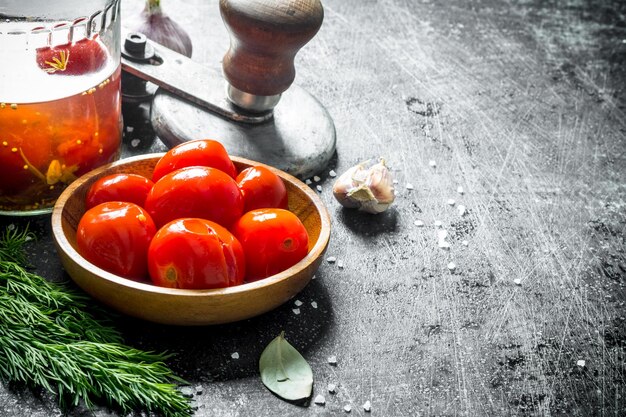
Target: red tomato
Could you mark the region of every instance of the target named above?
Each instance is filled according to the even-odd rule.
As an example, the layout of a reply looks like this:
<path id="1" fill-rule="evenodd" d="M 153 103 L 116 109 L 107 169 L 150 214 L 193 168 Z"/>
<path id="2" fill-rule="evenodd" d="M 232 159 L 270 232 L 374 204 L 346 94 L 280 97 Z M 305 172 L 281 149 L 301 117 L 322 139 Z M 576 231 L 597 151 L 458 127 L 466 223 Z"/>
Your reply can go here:
<path id="1" fill-rule="evenodd" d="M 276 274 L 294 265 L 306 256 L 308 252 L 308 234 L 304 226 L 297 216 L 291 212 L 283 209 L 270 208 L 250 211 L 244 214 L 233 227 L 232 231 L 243 247 L 246 261 L 246 277 L 247 281 L 253 281 Z"/>
<path id="2" fill-rule="evenodd" d="M 236 169 L 227 152 L 223 145 L 219 142 L 209 139 L 201 139 L 185 142 L 180 144 L 171 149 L 159 160 L 154 169 L 152 180 L 156 182 L 165 175 L 171 172 L 181 168 L 193 166 L 203 166 L 215 168 L 224 172 L 232 178 L 236 178 Z"/>
<path id="3" fill-rule="evenodd" d="M 86 208 L 88 209 L 107 201 L 120 201 L 131 202 L 143 207 L 147 196 L 153 185 L 152 181 L 138 174 L 130 174 L 118 173 L 105 176 L 94 182 L 88 191 L 86 198 Z"/>
<path id="4" fill-rule="evenodd" d="M 148 266 L 150 276 L 154 284 L 168 288 L 201 289 L 221 288 L 242 284 L 245 271 L 245 264 L 242 247 L 230 232 L 216 223 L 201 218 L 183 218 L 172 221 L 164 226 L 157 232 L 150 245 L 148 253 Z"/>
<path id="5" fill-rule="evenodd" d="M 243 214 L 243 198 L 234 179 L 223 172 L 215 168 L 195 166 L 179 169 L 164 176 L 157 181 L 146 198 L 145 207 L 156 223 L 160 227 L 173 220 L 186 217 L 194 217 L 208 219 L 228 228 Z"/>
<path id="6" fill-rule="evenodd" d="M 98 71 L 105 66 L 107 59 L 107 53 L 103 44 L 96 38 L 94 39 L 84 39 L 75 43 L 37 49 L 36 56 L 36 60 L 39 67 L 48 73 L 60 75 L 79 75 Z"/>
<path id="7" fill-rule="evenodd" d="M 287 190 L 281 178 L 269 169 L 262 166 L 255 166 L 244 169 L 237 177 L 235 177 L 244 199 L 244 213 L 254 209 L 267 208 L 277 208 L 288 209 L 288 199 Z"/>
<path id="8" fill-rule="evenodd" d="M 156 232 L 156 227 L 150 216 L 144 209 L 133 203 L 125 202 L 105 202 L 86 211 L 79 222 L 77 229 L 77 240 L 78 252 L 91 263 L 111 273 L 124 277 L 137 280 L 141 280 L 147 278 L 147 256 L 149 244 Z"/>

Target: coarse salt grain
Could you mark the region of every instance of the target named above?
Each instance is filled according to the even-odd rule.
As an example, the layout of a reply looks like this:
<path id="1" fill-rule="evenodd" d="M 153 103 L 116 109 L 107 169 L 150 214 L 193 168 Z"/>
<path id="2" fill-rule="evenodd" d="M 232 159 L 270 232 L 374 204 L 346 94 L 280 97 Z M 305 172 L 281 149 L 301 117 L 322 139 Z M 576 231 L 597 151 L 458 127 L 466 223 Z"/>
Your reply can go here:
<path id="1" fill-rule="evenodd" d="M 443 249 L 448 249 L 450 248 L 450 244 L 448 242 L 444 241 L 439 241 L 438 244 L 439 247 Z"/>
<path id="2" fill-rule="evenodd" d="M 234 359 L 239 359 L 240 356 L 238 352 L 235 352 L 231 354 L 231 358 Z"/>
<path id="3" fill-rule="evenodd" d="M 295 300 L 294 303 L 297 307 L 298 307 L 302 306 L 303 302 L 299 300 Z"/>
<path id="4" fill-rule="evenodd" d="M 314 182 L 318 182 L 322 179 L 318 176 L 314 176 L 313 179 Z"/>
<path id="5" fill-rule="evenodd" d="M 328 357 L 327 362 L 331 365 L 335 365 L 337 364 L 337 360 L 336 356 L 333 355 Z"/>
<path id="6" fill-rule="evenodd" d="M 333 256 L 331 256 L 327 258 L 327 262 L 331 264 L 336 262 L 337 258 Z"/>
<path id="7" fill-rule="evenodd" d="M 434 224 L 436 227 L 440 227 L 442 226 L 442 222 L 438 220 L 437 219 L 434 223 Z"/>
<path id="8" fill-rule="evenodd" d="M 448 234 L 447 230 L 443 229 L 444 230 L 438 230 L 437 232 L 437 236 L 439 241 L 444 240 L 447 238 Z"/>
<path id="9" fill-rule="evenodd" d="M 467 240 L 463 240 L 462 243 L 462 245 L 467 246 L 468 246 L 469 242 Z"/>
<path id="10" fill-rule="evenodd" d="M 328 391 L 328 392 L 333 393 L 337 392 L 336 391 L 336 385 L 332 383 L 329 383 L 327 387 Z"/>
<path id="11" fill-rule="evenodd" d="M 363 405 L 363 408 L 365 412 L 370 412 L 371 410 L 371 403 L 368 399 Z"/>
<path id="12" fill-rule="evenodd" d="M 313 301 L 312 303 L 311 301 L 311 306 L 316 309 L 318 308 L 318 306 L 317 302 Z"/>
<path id="13" fill-rule="evenodd" d="M 517 278 L 513 280 L 514 284 L 520 286 L 521 286 L 521 279 Z"/>
<path id="14" fill-rule="evenodd" d="M 447 199 L 447 204 L 451 206 L 454 206 L 456 202 L 455 201 L 454 199 L 449 199 L 448 201 Z"/>
<path id="15" fill-rule="evenodd" d="M 436 161 L 432 160 L 431 161 L 430 159 L 429 164 L 431 167 L 436 167 L 437 163 L 436 165 Z"/>
<path id="16" fill-rule="evenodd" d="M 411 190 L 415 189 L 414 188 L 413 184 L 409 183 L 406 183 L 406 189 Z"/>
<path id="17" fill-rule="evenodd" d="M 312 182 L 311 179 L 306 179 L 305 182 L 305 184 L 309 185 L 313 183 Z"/>
<path id="18" fill-rule="evenodd" d="M 415 222 L 414 220 L 414 225 L 419 227 L 423 227 L 424 226 L 424 222 L 420 220 L 416 220 Z"/>
<path id="19" fill-rule="evenodd" d="M 314 400 L 314 403 L 318 405 L 324 405 L 326 401 L 324 396 L 320 394 L 321 395 L 317 395 Z"/>
<path id="20" fill-rule="evenodd" d="M 329 176 L 332 177 L 336 177 L 337 174 L 336 173 L 334 170 L 330 170 L 329 172 Z"/>
<path id="21" fill-rule="evenodd" d="M 466 213 L 466 207 L 463 205 L 459 205 L 457 208 L 459 215 L 462 216 Z"/>
<path id="22" fill-rule="evenodd" d="M 131 142 L 131 146 L 134 147 L 140 146 L 139 145 L 141 141 L 138 139 L 133 139 Z"/>
<path id="23" fill-rule="evenodd" d="M 464 194 L 464 190 L 462 186 L 459 186 L 457 189 L 457 193 L 462 194 Z"/>
<path id="24" fill-rule="evenodd" d="M 322 187 L 319 185 L 317 185 L 316 188 L 318 192 L 321 192 L 322 191 Z"/>
<path id="25" fill-rule="evenodd" d="M 337 262 L 337 266 L 338 268 L 343 269 L 344 267 L 344 265 L 343 260 L 342 262 L 341 260 Z"/>
<path id="26" fill-rule="evenodd" d="M 350 413 L 352 409 L 351 405 L 348 404 L 343 407 L 343 408 L 346 413 Z"/>
<path id="27" fill-rule="evenodd" d="M 293 313 L 297 315 L 301 314 L 300 313 L 300 309 L 298 308 L 294 308 L 296 309 L 292 309 Z"/>
<path id="28" fill-rule="evenodd" d="M 586 361 L 584 360 L 578 360 L 577 362 L 577 366 L 581 367 L 585 367 L 586 363 Z"/>
<path id="29" fill-rule="evenodd" d="M 456 264 L 453 262 L 449 262 L 447 266 L 448 269 L 452 271 L 456 269 Z"/>

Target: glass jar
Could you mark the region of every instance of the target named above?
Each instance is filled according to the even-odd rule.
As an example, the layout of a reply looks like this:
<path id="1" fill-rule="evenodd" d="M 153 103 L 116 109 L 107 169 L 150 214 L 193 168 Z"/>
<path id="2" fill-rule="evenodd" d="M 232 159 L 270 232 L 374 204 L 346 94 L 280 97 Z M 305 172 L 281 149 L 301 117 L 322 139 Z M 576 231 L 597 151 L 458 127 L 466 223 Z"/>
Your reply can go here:
<path id="1" fill-rule="evenodd" d="M 4 61 L 0 68 L 0 214 L 11 215 L 40 214 L 50 212 L 56 200 L 65 187 L 82 174 L 119 157 L 122 129 L 120 87 L 121 70 L 120 59 L 120 0 L 68 0 L 44 2 L 39 0 L 3 0 L 0 4 L 0 44 Z"/>

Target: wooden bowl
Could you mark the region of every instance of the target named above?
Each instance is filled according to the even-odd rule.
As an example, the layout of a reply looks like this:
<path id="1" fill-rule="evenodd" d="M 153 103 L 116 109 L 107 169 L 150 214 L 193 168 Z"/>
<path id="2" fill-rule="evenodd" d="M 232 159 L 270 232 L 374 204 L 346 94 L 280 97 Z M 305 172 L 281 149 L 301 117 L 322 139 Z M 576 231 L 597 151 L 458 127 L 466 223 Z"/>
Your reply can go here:
<path id="1" fill-rule="evenodd" d="M 305 287 L 319 267 L 330 237 L 330 217 L 319 196 L 298 179 L 274 168 L 266 166 L 282 178 L 287 188 L 289 196 L 289 209 L 297 215 L 306 227 L 309 235 L 309 254 L 296 265 L 280 273 L 258 281 L 221 289 L 199 290 L 171 289 L 134 281 L 112 274 L 90 263 L 78 253 L 76 242 L 76 228 L 85 208 L 84 200 L 89 187 L 99 178 L 112 173 L 135 173 L 150 177 L 156 163 L 163 154 L 148 154 L 121 160 L 91 171 L 72 183 L 57 200 L 52 215 L 52 228 L 55 244 L 63 266 L 74 282 L 89 294 L 103 303 L 125 314 L 157 323 L 179 325 L 206 325 L 232 322 L 256 316 L 273 309 L 289 300 Z M 252 165 L 264 165 L 253 161 L 231 157 L 238 171 Z"/>

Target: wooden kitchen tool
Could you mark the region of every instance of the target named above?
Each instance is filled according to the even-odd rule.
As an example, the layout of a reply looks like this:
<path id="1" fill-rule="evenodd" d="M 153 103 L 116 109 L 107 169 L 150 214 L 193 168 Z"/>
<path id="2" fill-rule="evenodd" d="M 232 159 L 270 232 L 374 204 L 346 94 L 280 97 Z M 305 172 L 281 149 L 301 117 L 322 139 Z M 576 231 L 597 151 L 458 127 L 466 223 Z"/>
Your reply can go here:
<path id="1" fill-rule="evenodd" d="M 191 139 L 210 138 L 221 141 L 230 154 L 256 160 L 278 168 L 300 178 L 310 177 L 324 169 L 335 151 L 335 129 L 332 119 L 321 103 L 303 89 L 292 84 L 295 76 L 294 59 L 297 53 L 318 31 L 324 18 L 320 0 L 220 0 L 220 11 L 231 37 L 231 44 L 223 60 L 223 76 L 177 53 L 150 41 L 138 34 L 127 34 L 122 53 L 123 70 L 159 86 L 153 98 L 151 120 L 154 130 L 162 141 L 170 147 Z"/>

